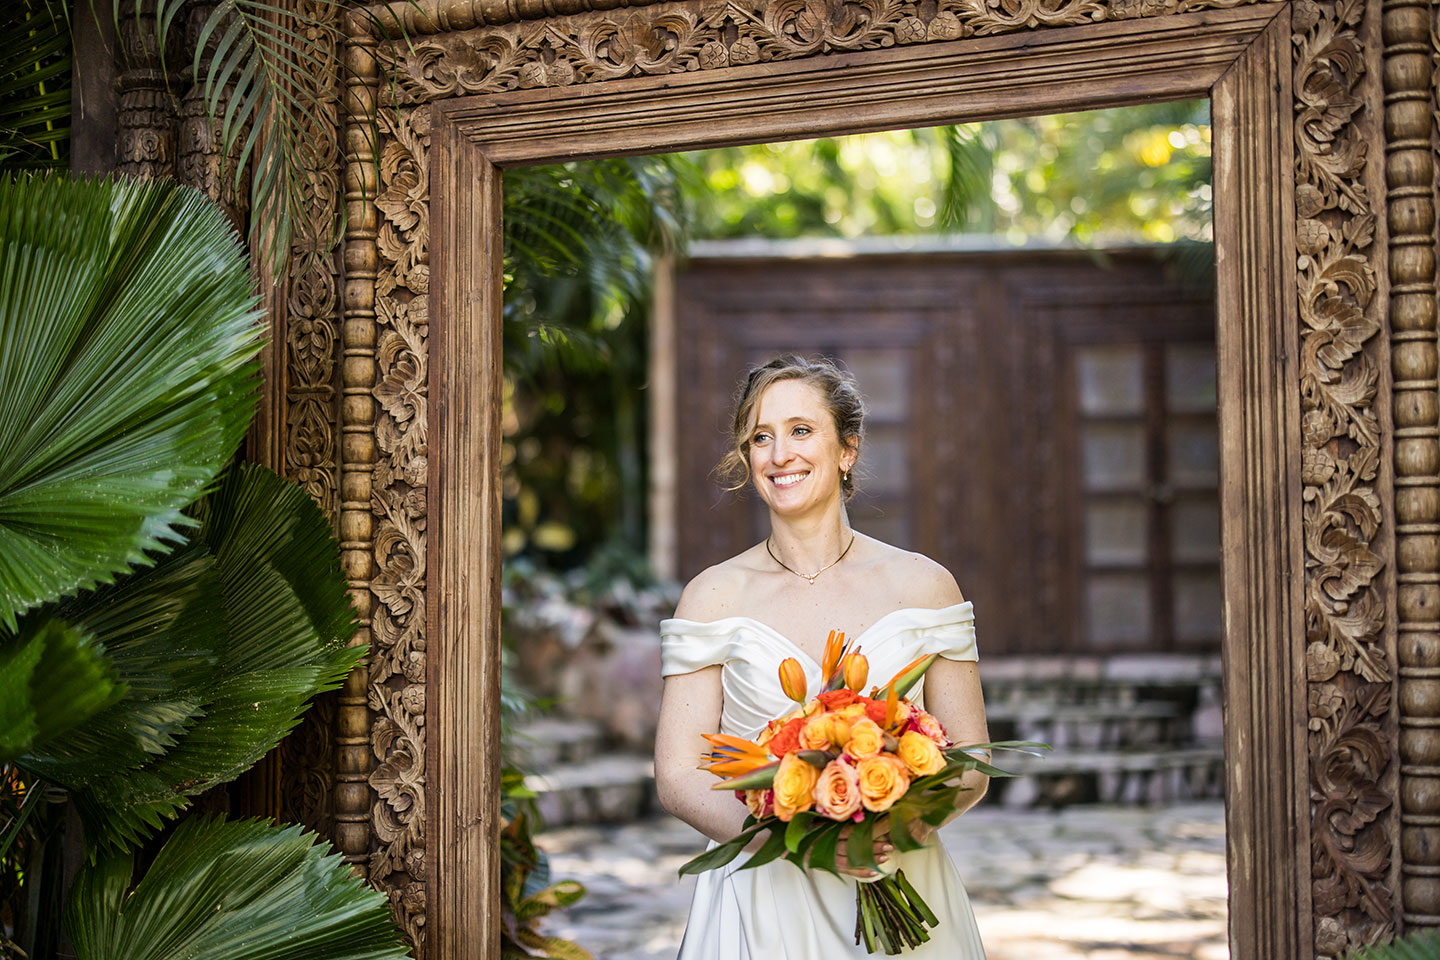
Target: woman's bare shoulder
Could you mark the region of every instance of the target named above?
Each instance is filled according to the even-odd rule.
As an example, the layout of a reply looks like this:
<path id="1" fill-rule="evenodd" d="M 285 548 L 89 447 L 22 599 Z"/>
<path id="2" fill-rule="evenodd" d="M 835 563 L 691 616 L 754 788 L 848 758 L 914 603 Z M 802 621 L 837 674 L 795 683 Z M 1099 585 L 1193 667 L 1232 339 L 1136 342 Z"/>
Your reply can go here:
<path id="1" fill-rule="evenodd" d="M 746 593 L 756 572 L 753 547 L 736 556 L 707 568 L 698 574 L 685 586 L 675 612 L 676 618 L 702 622 L 713 621 L 733 614 L 738 602 Z"/>
<path id="2" fill-rule="evenodd" d="M 945 566 L 920 553 L 906 550 L 869 537 L 871 549 L 867 552 L 871 558 L 872 572 L 878 582 L 883 583 L 900 607 L 940 608 L 962 602 L 965 598 L 955 578 Z"/>

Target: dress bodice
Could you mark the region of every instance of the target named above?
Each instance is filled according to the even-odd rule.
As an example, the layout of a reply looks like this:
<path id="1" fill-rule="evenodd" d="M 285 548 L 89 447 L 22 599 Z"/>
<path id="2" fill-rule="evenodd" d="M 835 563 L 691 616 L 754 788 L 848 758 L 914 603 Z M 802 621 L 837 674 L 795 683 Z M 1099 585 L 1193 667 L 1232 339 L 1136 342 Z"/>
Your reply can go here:
<path id="1" fill-rule="evenodd" d="M 788 712 L 795 705 L 782 692 L 777 673 L 781 661 L 792 656 L 804 667 L 810 697 L 820 692 L 820 665 L 788 638 L 766 624 L 748 617 L 735 616 L 704 622 L 673 618 L 660 622 L 662 676 L 687 673 L 714 665 L 722 665 L 723 710 L 719 732 L 753 739 L 767 722 Z M 934 654 L 953 660 L 977 661 L 972 602 L 966 601 L 943 608 L 904 608 L 884 615 L 853 639 L 869 662 L 870 685 L 882 684 L 918 656 Z M 923 680 L 907 696 L 923 707 Z"/>

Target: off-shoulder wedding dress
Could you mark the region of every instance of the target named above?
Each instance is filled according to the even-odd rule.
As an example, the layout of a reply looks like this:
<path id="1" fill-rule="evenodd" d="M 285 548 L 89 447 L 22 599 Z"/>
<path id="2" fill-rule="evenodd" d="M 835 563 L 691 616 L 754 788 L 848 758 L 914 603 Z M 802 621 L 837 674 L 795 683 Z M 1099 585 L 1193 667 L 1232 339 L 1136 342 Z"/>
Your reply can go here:
<path id="1" fill-rule="evenodd" d="M 678 960 L 821 960 L 870 956 L 854 942 L 856 880 L 797 869 L 793 864 L 778 860 L 751 870 L 737 871 L 747 857 L 743 854 L 726 867 L 700 874 Z M 708 623 L 671 618 L 661 622 L 663 676 L 682 674 L 718 664 L 723 665 L 721 733 L 754 739 L 769 720 L 789 712 L 794 705 L 779 688 L 778 669 L 782 660 L 791 656 L 803 664 L 810 692 L 819 691 L 821 667 L 785 636 L 761 622 L 745 617 L 728 617 Z M 869 661 L 871 677 L 881 683 L 916 657 L 933 653 L 955 660 L 977 661 L 972 605 L 969 601 L 940 609 L 906 608 L 886 614 L 855 638 Z M 937 837 L 922 849 L 898 855 L 898 865 L 941 921 L 928 942 L 902 955 L 929 960 L 983 960 L 983 949 L 969 900 L 957 870 Z M 909 697 L 923 706 L 923 679 Z"/>

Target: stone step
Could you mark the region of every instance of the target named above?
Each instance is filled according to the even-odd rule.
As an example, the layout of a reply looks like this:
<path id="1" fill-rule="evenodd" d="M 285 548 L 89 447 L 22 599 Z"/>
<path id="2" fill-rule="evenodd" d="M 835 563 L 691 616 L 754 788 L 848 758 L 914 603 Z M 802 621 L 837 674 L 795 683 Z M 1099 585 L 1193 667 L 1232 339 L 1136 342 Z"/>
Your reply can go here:
<path id="1" fill-rule="evenodd" d="M 561 764 L 587 761 L 597 755 L 604 747 L 605 735 L 599 724 L 591 720 L 557 716 L 541 716 L 514 727 L 507 736 L 506 748 L 513 761 L 524 770 L 533 771 L 548 769 Z"/>
<path id="2" fill-rule="evenodd" d="M 1069 749 L 1040 757 L 999 752 L 994 759 L 995 765 L 1018 776 L 1014 778 L 993 778 L 989 788 L 1006 807 L 1061 806 L 1077 803 L 1151 804 L 1223 796 L 1224 753 L 1218 743 L 1173 748 L 1145 750 L 1095 750 Z"/>
<path id="3" fill-rule="evenodd" d="M 526 776 L 525 785 L 537 794 L 537 806 L 546 829 L 569 825 L 609 822 L 627 822 L 660 809 L 655 794 L 653 756 L 633 753 L 599 753 L 583 761 L 567 762 Z"/>

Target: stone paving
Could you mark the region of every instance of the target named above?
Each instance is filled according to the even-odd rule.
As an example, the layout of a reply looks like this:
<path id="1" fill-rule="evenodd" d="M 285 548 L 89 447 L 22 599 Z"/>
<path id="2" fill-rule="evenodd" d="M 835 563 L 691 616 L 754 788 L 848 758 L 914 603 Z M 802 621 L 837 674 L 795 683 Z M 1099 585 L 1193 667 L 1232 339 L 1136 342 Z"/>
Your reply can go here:
<path id="1" fill-rule="evenodd" d="M 1014 810 L 982 805 L 948 826 L 941 834 L 967 885 L 990 960 L 1227 960 L 1224 807 L 1218 800 L 1151 808 L 1072 807 L 1058 811 Z M 694 879 L 677 879 L 676 868 L 704 847 L 700 835 L 683 823 L 663 815 L 623 826 L 562 828 L 540 835 L 539 844 L 550 853 L 553 879 L 573 878 L 587 884 L 588 897 L 548 923 L 545 932 L 578 941 L 600 960 L 674 960 L 681 939 Z"/>

